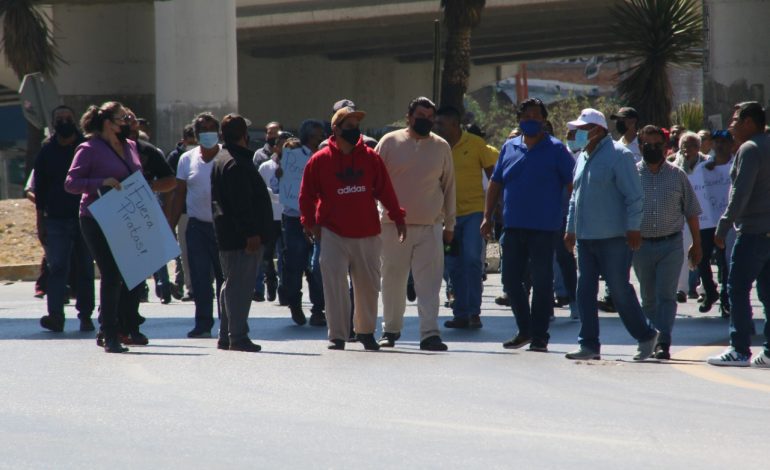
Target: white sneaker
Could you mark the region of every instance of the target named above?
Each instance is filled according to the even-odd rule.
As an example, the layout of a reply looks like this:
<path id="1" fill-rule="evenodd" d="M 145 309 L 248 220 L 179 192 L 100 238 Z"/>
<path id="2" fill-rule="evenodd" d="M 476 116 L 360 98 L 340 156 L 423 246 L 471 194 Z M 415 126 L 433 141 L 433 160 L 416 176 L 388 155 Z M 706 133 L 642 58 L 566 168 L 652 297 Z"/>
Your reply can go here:
<path id="1" fill-rule="evenodd" d="M 750 365 L 750 356 L 738 353 L 734 348 L 730 347 L 724 351 L 721 355 L 709 357 L 707 360 L 707 364 L 718 366 L 747 367 Z"/>
<path id="2" fill-rule="evenodd" d="M 768 356 L 766 352 L 761 352 L 754 357 L 751 361 L 751 367 L 758 368 L 770 368 L 770 356 Z"/>

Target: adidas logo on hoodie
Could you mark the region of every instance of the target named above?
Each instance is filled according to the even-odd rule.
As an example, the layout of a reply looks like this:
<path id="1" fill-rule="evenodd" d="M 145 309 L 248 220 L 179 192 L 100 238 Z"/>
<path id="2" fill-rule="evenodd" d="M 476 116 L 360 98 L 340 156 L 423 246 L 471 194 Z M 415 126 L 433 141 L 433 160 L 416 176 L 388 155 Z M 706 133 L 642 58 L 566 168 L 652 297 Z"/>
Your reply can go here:
<path id="1" fill-rule="evenodd" d="M 337 193 L 338 195 L 342 195 L 356 193 L 361 193 L 366 192 L 366 186 L 345 186 L 347 187 L 337 189 Z"/>

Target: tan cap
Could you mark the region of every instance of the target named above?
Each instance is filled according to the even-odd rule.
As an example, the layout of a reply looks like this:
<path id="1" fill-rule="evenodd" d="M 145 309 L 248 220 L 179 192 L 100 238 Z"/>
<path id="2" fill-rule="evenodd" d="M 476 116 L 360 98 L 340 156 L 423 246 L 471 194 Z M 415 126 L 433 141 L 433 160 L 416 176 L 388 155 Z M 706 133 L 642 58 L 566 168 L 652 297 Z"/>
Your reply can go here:
<path id="1" fill-rule="evenodd" d="M 345 119 L 352 116 L 362 121 L 366 115 L 366 113 L 362 111 L 358 111 L 353 108 L 349 107 L 343 107 L 336 111 L 333 116 L 331 120 L 332 126 L 338 125 Z"/>

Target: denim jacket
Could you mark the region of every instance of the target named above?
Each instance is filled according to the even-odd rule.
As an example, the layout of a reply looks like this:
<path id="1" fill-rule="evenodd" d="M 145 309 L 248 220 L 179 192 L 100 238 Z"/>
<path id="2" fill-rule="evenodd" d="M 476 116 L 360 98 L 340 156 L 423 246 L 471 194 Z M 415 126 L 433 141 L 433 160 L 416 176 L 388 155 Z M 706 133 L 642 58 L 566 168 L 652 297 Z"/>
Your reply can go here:
<path id="1" fill-rule="evenodd" d="M 569 205 L 567 225 L 567 232 L 576 234 L 576 239 L 605 239 L 625 236 L 626 231 L 638 231 L 640 227 L 643 211 L 643 194 L 639 174 L 635 166 L 633 154 L 621 144 L 614 142 L 608 134 L 599 144 L 590 155 L 586 151 L 582 151 L 577 158 L 573 190 Z"/>

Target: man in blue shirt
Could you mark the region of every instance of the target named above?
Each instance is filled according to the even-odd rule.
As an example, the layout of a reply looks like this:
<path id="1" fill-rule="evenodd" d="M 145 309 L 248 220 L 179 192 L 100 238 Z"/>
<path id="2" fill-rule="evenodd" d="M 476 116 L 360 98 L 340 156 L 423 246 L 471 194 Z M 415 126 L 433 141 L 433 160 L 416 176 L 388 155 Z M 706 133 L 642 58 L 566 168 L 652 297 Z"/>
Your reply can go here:
<path id="1" fill-rule="evenodd" d="M 640 228 L 643 211 L 643 194 L 639 175 L 630 152 L 621 144 L 614 142 L 609 134 L 605 117 L 601 112 L 587 107 L 578 119 L 569 123 L 577 128 L 575 141 L 583 150 L 578 156 L 569 208 L 565 241 L 568 250 L 572 251 L 577 243 L 578 273 L 577 300 L 581 321 L 578 350 L 565 354 L 568 359 L 600 359 L 599 327 L 597 301 L 599 273 L 603 275 L 611 291 L 619 314 L 628 331 L 640 343 L 634 360 L 644 360 L 652 355 L 658 333 L 645 317 L 629 279 L 632 250 L 637 250 L 641 244 Z"/>
<path id="2" fill-rule="evenodd" d="M 482 236 L 489 237 L 493 225 L 492 216 L 501 191 L 503 192 L 503 215 L 505 231 L 501 241 L 503 257 L 503 290 L 510 296 L 512 309 L 518 326 L 518 334 L 502 345 L 506 349 L 517 349 L 529 344 L 532 351 L 546 352 L 549 338 L 548 329 L 553 310 L 553 274 L 554 240 L 562 225 L 562 196 L 564 188 L 571 184 L 574 162 L 564 145 L 544 131 L 544 123 L 548 113 L 544 104 L 538 99 L 528 99 L 520 104 L 517 114 L 523 134 L 507 141 L 503 147 L 488 188 L 484 217 L 481 227 Z M 533 296 L 531 308 L 524 283 L 528 266 L 531 271 Z"/>

